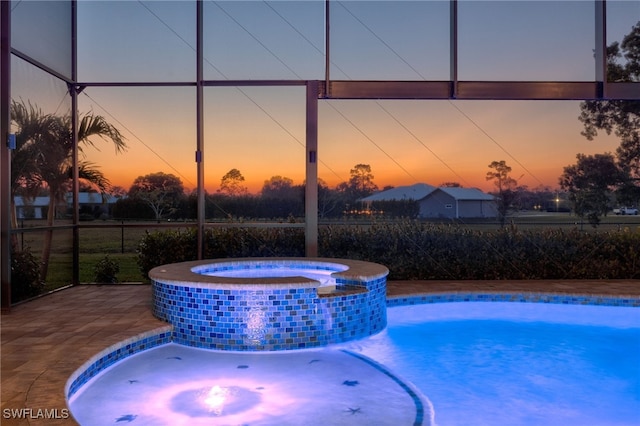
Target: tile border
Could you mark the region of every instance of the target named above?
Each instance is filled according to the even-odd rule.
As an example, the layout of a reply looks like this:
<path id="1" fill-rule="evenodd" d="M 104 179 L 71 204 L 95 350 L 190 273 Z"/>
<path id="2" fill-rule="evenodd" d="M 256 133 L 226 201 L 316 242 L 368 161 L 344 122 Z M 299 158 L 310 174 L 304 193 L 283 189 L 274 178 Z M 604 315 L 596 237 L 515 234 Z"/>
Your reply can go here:
<path id="1" fill-rule="evenodd" d="M 421 392 L 413 387 L 411 384 L 404 381 L 394 374 L 383 365 L 365 356 L 346 350 L 342 350 L 342 352 L 358 359 L 370 365 L 374 368 L 388 377 L 401 387 L 413 400 L 416 410 L 416 416 L 414 422 L 414 426 L 423 425 L 426 416 L 428 413 L 429 424 L 433 424 L 433 409 L 430 404 L 426 403 L 420 398 Z"/>
<path id="2" fill-rule="evenodd" d="M 618 296 L 604 295 L 567 294 L 532 292 L 507 293 L 503 292 L 441 292 L 439 293 L 425 293 L 409 295 L 387 297 L 387 307 L 423 304 L 457 302 L 509 302 L 532 303 L 562 304 L 595 305 L 627 307 L 640 307 L 640 296 L 622 295 Z"/>
<path id="3" fill-rule="evenodd" d="M 115 363 L 139 352 L 171 342 L 173 334 L 173 326 L 168 325 L 146 332 L 144 332 L 112 345 L 99 352 L 74 371 L 67 381 L 65 388 L 65 395 L 68 402 L 79 389 L 90 380 Z"/>

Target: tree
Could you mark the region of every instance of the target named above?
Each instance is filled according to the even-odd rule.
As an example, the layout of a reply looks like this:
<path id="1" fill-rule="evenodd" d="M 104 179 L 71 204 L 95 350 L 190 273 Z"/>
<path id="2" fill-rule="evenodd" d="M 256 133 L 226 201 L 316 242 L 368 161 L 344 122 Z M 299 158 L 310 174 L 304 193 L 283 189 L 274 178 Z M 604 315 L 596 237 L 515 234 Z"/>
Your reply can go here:
<path id="1" fill-rule="evenodd" d="M 111 214 L 114 219 L 154 219 L 154 214 L 147 204 L 142 199 L 125 197 L 117 200 L 111 210 Z"/>
<path id="2" fill-rule="evenodd" d="M 347 187 L 347 191 L 352 200 L 356 200 L 370 195 L 378 190 L 377 185 L 373 182 L 374 176 L 370 165 L 366 164 L 357 164 L 350 171 L 350 178 Z"/>
<path id="3" fill-rule="evenodd" d="M 120 186 L 111 186 L 109 193 L 114 197 L 118 199 L 122 199 L 126 196 L 128 191 L 124 188 Z"/>
<path id="4" fill-rule="evenodd" d="M 269 180 L 265 180 L 262 188 L 261 193 L 262 197 L 271 198 L 294 198 L 298 195 L 293 191 L 293 180 L 289 178 L 276 175 L 277 176 L 272 176 Z"/>
<path id="5" fill-rule="evenodd" d="M 299 217 L 304 215 L 304 195 L 305 191 L 304 186 L 297 185 L 293 185 L 293 181 L 289 178 L 276 175 L 265 181 L 260 194 L 260 205 L 262 215 L 269 217 L 277 217 L 284 218 Z"/>
<path id="6" fill-rule="evenodd" d="M 16 128 L 16 153 L 12 155 L 12 184 L 12 196 L 22 189 L 27 196 L 42 187 L 49 188 L 49 204 L 47 216 L 47 226 L 52 227 L 57 211 L 57 205 L 64 202 L 65 194 L 71 190 L 73 179 L 73 162 L 74 140 L 71 116 L 57 116 L 53 114 L 45 114 L 38 108 L 30 104 L 12 101 L 11 110 L 11 118 Z M 83 146 L 96 146 L 93 138 L 97 137 L 112 142 L 117 153 L 126 150 L 125 139 L 116 127 L 110 124 L 101 116 L 88 113 L 80 117 L 77 136 L 79 153 L 83 155 Z M 78 161 L 79 178 L 104 193 L 109 188 L 109 181 L 93 164 L 83 161 Z M 41 263 L 41 276 L 46 279 L 53 235 L 53 230 L 49 229 L 45 234 Z"/>
<path id="7" fill-rule="evenodd" d="M 39 157 L 39 147 L 43 145 L 43 139 L 52 139 L 51 133 L 55 121 L 54 116 L 45 114 L 38 108 L 30 103 L 12 101 L 10 112 L 12 124 L 17 128 L 15 133 L 16 143 L 15 149 L 11 150 L 11 212 L 12 228 L 17 228 L 17 218 L 15 206 L 15 197 L 20 195 L 26 198 L 34 198 L 42 188 L 42 180 L 39 174 L 37 161 Z"/>
<path id="8" fill-rule="evenodd" d="M 608 134 L 613 133 L 620 138 L 620 144 L 616 151 L 617 161 L 621 169 L 626 169 L 637 187 L 640 180 L 640 100 L 599 100 L 597 101 L 587 101 L 580 104 L 581 113 L 579 119 L 584 125 L 584 130 L 580 133 L 589 140 L 593 140 L 599 130 L 603 130 Z M 615 42 L 607 47 L 607 72 L 609 81 L 620 82 L 640 82 L 640 20 L 623 39 L 621 43 Z"/>
<path id="9" fill-rule="evenodd" d="M 564 171 L 559 180 L 560 187 L 567 191 L 575 213 L 582 218 L 587 217 L 589 221 L 594 227 L 600 223 L 600 216 L 606 215 L 609 210 L 609 195 L 624 179 L 624 175 L 616 164 L 614 156 L 610 153 L 600 154 L 591 155 L 577 154 L 576 164 L 564 167 Z"/>
<path id="10" fill-rule="evenodd" d="M 318 216 L 321 218 L 326 218 L 334 216 L 339 216 L 344 209 L 343 200 L 338 190 L 333 190 L 327 185 L 325 181 L 318 177 Z"/>
<path id="11" fill-rule="evenodd" d="M 172 174 L 167 174 L 163 172 L 157 172 L 137 177 L 134 181 L 129 191 L 129 197 L 144 201 L 152 210 L 157 221 L 174 212 L 178 208 L 179 204 L 184 196 L 184 187 L 182 182 L 179 178 Z"/>
<path id="12" fill-rule="evenodd" d="M 451 181 L 447 181 L 449 182 L 444 182 L 439 185 L 441 187 L 460 188 L 462 188 L 462 186 L 459 182 Z"/>
<path id="13" fill-rule="evenodd" d="M 499 161 L 494 161 L 488 166 L 492 171 L 487 172 L 486 179 L 488 181 L 493 181 L 497 191 L 495 194 L 497 198 L 496 203 L 501 226 L 504 226 L 507 213 L 516 199 L 517 195 L 517 181 L 508 175 L 513 169 L 503 160 Z"/>
<path id="14" fill-rule="evenodd" d="M 231 196 L 237 196 L 244 195 L 248 194 L 248 190 L 246 186 L 243 185 L 245 178 L 238 169 L 233 168 L 228 172 L 221 178 L 221 183 L 220 188 L 218 192 Z"/>
<path id="15" fill-rule="evenodd" d="M 524 185 L 517 188 L 518 192 L 518 198 L 517 203 L 520 209 L 546 210 L 552 207 L 554 211 L 559 208 L 559 201 L 555 203 L 556 193 L 552 191 L 549 186 L 541 185 L 531 189 Z"/>

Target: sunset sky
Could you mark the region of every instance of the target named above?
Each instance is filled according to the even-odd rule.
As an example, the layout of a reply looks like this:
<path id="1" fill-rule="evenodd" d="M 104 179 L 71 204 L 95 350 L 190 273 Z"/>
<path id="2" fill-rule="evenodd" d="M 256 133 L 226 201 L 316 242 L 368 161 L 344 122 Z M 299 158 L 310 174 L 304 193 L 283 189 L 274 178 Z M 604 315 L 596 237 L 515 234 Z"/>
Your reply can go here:
<path id="1" fill-rule="evenodd" d="M 466 187 L 492 188 L 484 178 L 492 160 L 506 160 L 519 183 L 534 188 L 542 184 L 555 188 L 563 167 L 573 163 L 577 153 L 590 154 L 615 151 L 619 140 L 603 135 L 590 142 L 580 135 L 579 101 L 321 101 L 319 105 L 319 177 L 332 186 L 349 179 L 349 170 L 359 163 L 370 164 L 378 186 L 455 181 Z M 594 81 L 594 9 L 592 1 L 528 2 L 516 1 L 464 2 L 460 2 L 459 75 L 460 80 L 523 80 Z M 205 151 L 207 192 L 216 192 L 222 176 L 234 167 L 241 171 L 251 192 L 257 192 L 272 175 L 287 176 L 298 185 L 304 181 L 305 87 L 209 87 L 205 89 Z M 180 2 L 116 2 L 82 1 L 79 5 L 79 80 L 87 82 L 192 82 L 195 75 L 194 3 Z M 324 2 L 315 1 L 287 2 L 205 2 L 205 79 L 324 79 Z M 410 80 L 448 80 L 448 3 L 439 1 L 383 2 L 331 2 L 331 79 Z M 98 164 L 112 184 L 128 188 L 137 176 L 160 171 L 178 175 L 188 189 L 196 186 L 195 88 L 191 87 L 89 87 L 79 97 L 80 111 L 103 115 L 126 135 L 129 151 L 116 156 L 108 144 L 99 144 L 101 150 L 86 149 L 86 160 Z M 12 98 L 30 99 L 47 112 L 66 112 L 65 85 L 40 76 L 16 59 L 13 66 Z M 619 41 L 640 18 L 640 1 L 608 1 L 607 40 Z"/>

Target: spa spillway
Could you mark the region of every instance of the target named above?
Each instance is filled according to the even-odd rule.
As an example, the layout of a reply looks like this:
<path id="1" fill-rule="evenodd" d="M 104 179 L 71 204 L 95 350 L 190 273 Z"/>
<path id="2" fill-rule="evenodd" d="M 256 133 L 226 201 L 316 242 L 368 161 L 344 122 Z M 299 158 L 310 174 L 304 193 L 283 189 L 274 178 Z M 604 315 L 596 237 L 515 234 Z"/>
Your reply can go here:
<path id="1" fill-rule="evenodd" d="M 245 258 L 192 261 L 159 266 L 149 272 L 153 290 L 153 311 L 155 316 L 173 325 L 173 342 L 208 349 L 240 351 L 273 351 L 319 347 L 366 337 L 380 332 L 386 325 L 386 279 L 389 269 L 379 264 L 354 260 L 315 258 Z"/>

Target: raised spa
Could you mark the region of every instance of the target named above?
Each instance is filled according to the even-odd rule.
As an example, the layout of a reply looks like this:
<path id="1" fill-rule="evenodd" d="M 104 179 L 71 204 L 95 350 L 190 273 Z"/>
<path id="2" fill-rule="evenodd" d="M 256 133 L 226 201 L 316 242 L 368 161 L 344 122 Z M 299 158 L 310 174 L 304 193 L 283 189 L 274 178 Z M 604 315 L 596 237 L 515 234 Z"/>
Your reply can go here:
<path id="1" fill-rule="evenodd" d="M 315 258 L 246 258 L 193 261 L 159 266 L 149 272 L 153 290 L 153 311 L 155 316 L 173 325 L 173 342 L 208 349 L 243 351 L 270 351 L 318 347 L 365 337 L 378 333 L 386 327 L 386 278 L 389 270 L 380 264 L 351 260 Z"/>

